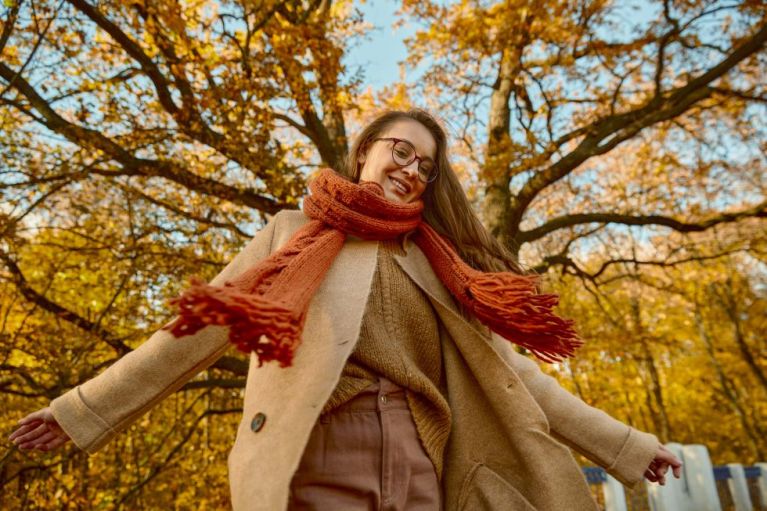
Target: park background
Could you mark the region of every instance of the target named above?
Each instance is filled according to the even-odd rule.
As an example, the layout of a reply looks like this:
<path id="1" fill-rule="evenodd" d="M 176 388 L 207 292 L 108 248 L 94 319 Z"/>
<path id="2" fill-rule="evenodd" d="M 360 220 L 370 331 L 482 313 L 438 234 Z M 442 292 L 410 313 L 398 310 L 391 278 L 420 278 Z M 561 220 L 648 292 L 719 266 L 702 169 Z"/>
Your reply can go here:
<path id="1" fill-rule="evenodd" d="M 595 0 L 509 1 L 182 1 L 4 0 L 0 7 L 0 422 L 8 436 L 18 419 L 93 376 L 142 343 L 172 316 L 165 301 L 179 294 L 191 274 L 212 279 L 275 211 L 299 207 L 309 177 L 323 166 L 338 166 L 356 130 L 384 108 L 424 107 L 438 115 L 450 133 L 454 165 L 483 223 L 560 297 L 559 314 L 573 318 L 586 343 L 572 360 L 543 367 L 582 400 L 666 442 L 707 445 L 714 464 L 767 462 L 767 254 L 765 153 L 767 149 L 767 11 L 763 2 Z M 229 509 L 226 458 L 238 424 L 248 359 L 234 349 L 139 419 L 97 455 L 90 458 L 70 444 L 52 453 L 19 451 L 8 442 L 0 451 L 0 506 L 4 509 Z"/>

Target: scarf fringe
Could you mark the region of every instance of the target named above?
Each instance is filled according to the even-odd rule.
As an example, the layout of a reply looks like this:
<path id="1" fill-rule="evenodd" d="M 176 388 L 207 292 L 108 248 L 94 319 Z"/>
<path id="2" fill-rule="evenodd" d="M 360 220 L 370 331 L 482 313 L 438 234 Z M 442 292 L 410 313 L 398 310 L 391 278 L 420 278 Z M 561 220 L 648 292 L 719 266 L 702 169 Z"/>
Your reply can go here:
<path id="1" fill-rule="evenodd" d="M 575 350 L 583 344 L 583 340 L 578 337 L 574 327 L 574 321 L 562 318 L 554 314 L 553 309 L 558 303 L 558 296 L 554 294 L 536 294 L 535 285 L 539 277 L 532 275 L 521 276 L 509 273 L 482 273 L 471 279 L 467 288 L 467 294 L 472 297 L 470 308 L 474 314 L 492 330 L 508 340 L 523 347 L 545 362 L 559 362 L 573 355 Z"/>
<path id="2" fill-rule="evenodd" d="M 260 367 L 264 362 L 277 361 L 282 368 L 291 365 L 293 356 L 300 342 L 304 317 L 289 309 L 262 296 L 245 293 L 228 283 L 221 287 L 211 286 L 194 275 L 190 280 L 190 286 L 179 296 L 168 301 L 170 305 L 178 305 L 179 315 L 176 319 L 160 329 L 170 331 L 176 337 L 194 334 L 208 325 L 229 326 L 229 342 L 235 345 L 239 351 L 245 353 L 256 352 Z"/>

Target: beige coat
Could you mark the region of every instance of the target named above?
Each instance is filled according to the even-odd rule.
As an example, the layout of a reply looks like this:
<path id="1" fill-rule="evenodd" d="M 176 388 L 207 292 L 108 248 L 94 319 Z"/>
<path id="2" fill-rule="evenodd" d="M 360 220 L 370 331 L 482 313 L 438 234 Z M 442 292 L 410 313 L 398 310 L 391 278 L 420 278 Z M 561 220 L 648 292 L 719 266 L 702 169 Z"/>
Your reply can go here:
<path id="1" fill-rule="evenodd" d="M 641 481 L 659 443 L 656 437 L 628 426 L 576 398 L 539 370 L 537 363 L 517 353 L 508 342 L 491 332 L 475 319 L 462 316 L 448 291 L 434 274 L 424 254 L 408 239 L 405 256 L 395 256 L 399 264 L 427 295 L 440 319 L 440 334 L 452 416 L 451 434 L 445 453 L 444 489 L 447 510 L 566 510 L 597 509 L 581 471 L 567 446 L 574 448 L 631 488 Z M 261 367 L 252 359 L 246 385 L 243 416 L 228 461 L 233 510 L 284 510 L 287 505 L 289 484 L 322 407 L 337 384 L 346 361 L 355 346 L 376 265 L 378 242 L 349 238 L 310 304 L 302 342 L 291 367 L 283 369 L 273 362 Z M 51 403 L 54 416 L 78 447 L 92 454 L 159 402 L 229 350 L 226 327 L 210 326 L 193 335 L 176 339 L 168 331 L 158 330 L 147 341 L 94 378 L 60 396 Z M 211 282 L 219 286 L 284 244 L 307 219 L 300 211 L 280 211 Z"/>

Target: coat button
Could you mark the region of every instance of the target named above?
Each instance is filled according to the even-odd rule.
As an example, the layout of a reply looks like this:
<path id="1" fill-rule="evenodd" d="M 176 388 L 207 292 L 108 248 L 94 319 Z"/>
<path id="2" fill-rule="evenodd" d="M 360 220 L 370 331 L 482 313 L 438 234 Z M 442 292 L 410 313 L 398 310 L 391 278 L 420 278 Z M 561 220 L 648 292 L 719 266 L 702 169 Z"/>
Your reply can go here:
<path id="1" fill-rule="evenodd" d="M 385 395 L 381 395 L 380 398 L 381 402 L 385 404 L 388 402 L 388 397 Z"/>
<path id="2" fill-rule="evenodd" d="M 250 426 L 252 431 L 257 433 L 262 429 L 266 420 L 266 415 L 260 412 L 255 414 L 251 422 Z"/>

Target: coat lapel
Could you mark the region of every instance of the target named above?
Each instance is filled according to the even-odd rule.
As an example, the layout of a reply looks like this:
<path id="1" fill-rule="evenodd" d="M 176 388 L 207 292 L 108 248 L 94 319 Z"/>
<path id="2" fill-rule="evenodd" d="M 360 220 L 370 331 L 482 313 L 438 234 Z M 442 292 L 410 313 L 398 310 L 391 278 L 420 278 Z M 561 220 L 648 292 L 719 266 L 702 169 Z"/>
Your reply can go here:
<path id="1" fill-rule="evenodd" d="M 446 308 L 452 310 L 457 314 L 460 314 L 449 292 L 434 273 L 428 260 L 423 253 L 411 240 L 407 239 L 404 246 L 406 254 L 404 256 L 396 254 L 393 257 L 414 282 L 434 300 L 438 302 Z"/>

